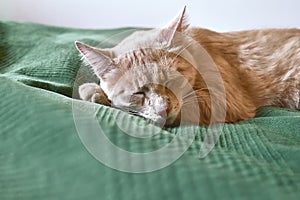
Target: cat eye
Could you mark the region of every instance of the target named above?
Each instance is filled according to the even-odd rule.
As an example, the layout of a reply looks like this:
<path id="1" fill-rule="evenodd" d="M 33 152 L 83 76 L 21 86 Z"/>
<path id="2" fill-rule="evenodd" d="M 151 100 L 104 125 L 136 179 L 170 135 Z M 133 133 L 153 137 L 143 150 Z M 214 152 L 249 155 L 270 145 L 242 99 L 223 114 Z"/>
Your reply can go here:
<path id="1" fill-rule="evenodd" d="M 134 97 L 135 96 L 145 97 L 145 93 L 141 91 L 139 92 L 133 93 Z"/>
<path id="2" fill-rule="evenodd" d="M 130 102 L 135 104 L 138 105 L 143 105 L 144 103 L 145 98 L 146 96 L 144 92 L 136 92 L 135 94 L 134 92 L 130 98 Z"/>

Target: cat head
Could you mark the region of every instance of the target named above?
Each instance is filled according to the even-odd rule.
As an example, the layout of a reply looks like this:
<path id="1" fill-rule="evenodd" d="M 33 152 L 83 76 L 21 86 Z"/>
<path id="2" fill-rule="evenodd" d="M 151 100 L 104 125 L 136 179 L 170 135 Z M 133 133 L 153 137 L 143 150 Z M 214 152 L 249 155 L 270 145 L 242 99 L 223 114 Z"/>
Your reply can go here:
<path id="1" fill-rule="evenodd" d="M 99 78 L 101 87 L 111 102 L 112 106 L 152 120 L 156 122 L 163 122 L 167 125 L 172 125 L 179 122 L 182 100 L 182 89 L 185 83 L 183 78 L 178 72 L 177 68 L 183 61 L 179 59 L 177 54 L 171 51 L 179 46 L 180 41 L 175 37 L 175 33 L 184 33 L 188 26 L 186 22 L 185 7 L 180 14 L 165 27 L 158 29 L 138 31 L 129 36 L 116 46 L 108 49 L 101 49 L 84 44 L 80 42 L 76 41 L 76 46 L 86 62 L 91 66 L 94 72 Z"/>

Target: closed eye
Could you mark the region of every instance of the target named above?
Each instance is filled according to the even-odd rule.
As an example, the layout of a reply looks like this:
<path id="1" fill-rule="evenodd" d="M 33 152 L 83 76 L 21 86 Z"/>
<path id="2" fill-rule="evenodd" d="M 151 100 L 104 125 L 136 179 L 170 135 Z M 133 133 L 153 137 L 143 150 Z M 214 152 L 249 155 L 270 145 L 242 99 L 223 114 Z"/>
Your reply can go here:
<path id="1" fill-rule="evenodd" d="M 145 93 L 141 91 L 139 92 L 133 93 L 133 96 L 139 96 L 145 98 Z"/>
<path id="2" fill-rule="evenodd" d="M 145 98 L 146 96 L 144 92 L 136 92 L 135 94 L 134 92 L 130 98 L 130 104 L 132 105 L 136 105 L 140 106 L 144 104 Z"/>

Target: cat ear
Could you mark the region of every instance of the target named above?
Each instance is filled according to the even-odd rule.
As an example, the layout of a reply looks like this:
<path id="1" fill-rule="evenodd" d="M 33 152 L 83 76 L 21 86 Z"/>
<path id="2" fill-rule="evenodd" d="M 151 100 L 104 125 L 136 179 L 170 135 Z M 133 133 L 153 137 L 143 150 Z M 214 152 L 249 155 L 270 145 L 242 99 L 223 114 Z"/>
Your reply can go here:
<path id="1" fill-rule="evenodd" d="M 87 45 L 78 41 L 74 41 L 77 49 L 81 54 L 87 63 L 92 66 L 94 73 L 101 79 L 103 79 L 105 75 L 106 74 L 114 68 L 114 63 L 112 58 L 112 54 L 110 51 L 104 50 Z"/>
<path id="2" fill-rule="evenodd" d="M 175 33 L 178 32 L 182 33 L 183 32 L 187 29 L 189 25 L 187 19 L 186 10 L 186 6 L 184 6 L 182 10 L 180 12 L 175 18 L 175 19 L 170 22 L 169 24 L 164 27 L 163 26 L 162 32 L 163 36 L 167 41 L 171 42 L 174 37 Z"/>

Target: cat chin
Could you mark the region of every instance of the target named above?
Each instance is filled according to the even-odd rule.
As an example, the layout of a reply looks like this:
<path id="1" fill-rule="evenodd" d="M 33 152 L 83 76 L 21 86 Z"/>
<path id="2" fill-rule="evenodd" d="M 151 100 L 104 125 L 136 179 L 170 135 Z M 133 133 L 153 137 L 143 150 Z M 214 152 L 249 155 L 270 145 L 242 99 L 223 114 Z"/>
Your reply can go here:
<path id="1" fill-rule="evenodd" d="M 163 127 L 167 125 L 168 123 L 168 119 L 160 116 L 159 115 L 151 116 L 151 117 L 147 115 L 146 117 L 144 114 L 138 114 L 138 116 L 139 116 L 150 121 L 151 122 L 155 125 L 161 127 Z"/>
<path id="2" fill-rule="evenodd" d="M 154 122 L 154 124 L 159 126 L 162 127 L 173 127 L 178 125 L 180 123 L 177 123 L 176 118 L 177 117 L 169 117 L 165 118 L 161 117 L 158 117 L 154 119 L 150 119 Z"/>

